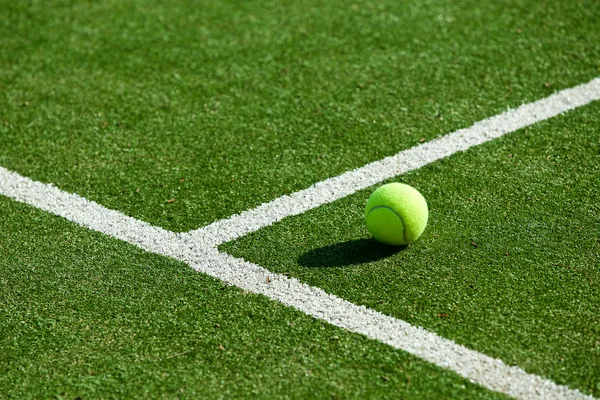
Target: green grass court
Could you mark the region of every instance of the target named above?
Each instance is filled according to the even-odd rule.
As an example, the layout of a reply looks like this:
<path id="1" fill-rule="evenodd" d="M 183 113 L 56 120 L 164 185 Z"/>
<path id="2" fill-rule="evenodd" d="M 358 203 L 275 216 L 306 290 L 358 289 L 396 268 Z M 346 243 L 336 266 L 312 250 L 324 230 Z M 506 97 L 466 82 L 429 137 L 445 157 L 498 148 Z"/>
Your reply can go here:
<path id="1" fill-rule="evenodd" d="M 146 223 L 178 233 L 194 230 L 447 134 L 526 103 L 530 103 L 600 77 L 600 1 L 528 0 L 279 1 L 18 1 L 0 0 L 0 167 L 78 195 Z M 429 224 L 420 240 L 402 249 L 381 245 L 370 238 L 364 223 L 364 203 L 377 184 L 220 245 L 219 250 L 435 334 L 587 396 L 600 397 L 600 101 L 595 101 L 388 180 L 412 185 L 426 197 L 430 211 Z M 116 398 L 404 399 L 509 398 L 508 392 L 494 391 L 410 353 L 314 318 L 295 308 L 195 271 L 184 262 L 152 253 L 11 198 L 0 195 L 0 397 L 69 399 Z"/>

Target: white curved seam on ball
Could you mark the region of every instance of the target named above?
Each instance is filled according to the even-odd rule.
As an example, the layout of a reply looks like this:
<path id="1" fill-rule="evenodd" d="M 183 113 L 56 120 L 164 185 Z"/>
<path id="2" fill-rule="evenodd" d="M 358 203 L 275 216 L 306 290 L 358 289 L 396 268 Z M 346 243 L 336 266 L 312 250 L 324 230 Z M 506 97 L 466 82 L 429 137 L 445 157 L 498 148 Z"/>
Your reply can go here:
<path id="1" fill-rule="evenodd" d="M 406 234 L 406 225 L 402 216 L 397 212 L 390 207 L 389 206 L 381 205 L 377 205 L 379 206 L 375 206 L 369 210 L 367 214 L 367 219 L 373 210 L 378 209 L 386 209 L 390 211 L 396 215 L 399 219 L 402 225 L 404 242 L 405 246 L 408 242 Z"/>

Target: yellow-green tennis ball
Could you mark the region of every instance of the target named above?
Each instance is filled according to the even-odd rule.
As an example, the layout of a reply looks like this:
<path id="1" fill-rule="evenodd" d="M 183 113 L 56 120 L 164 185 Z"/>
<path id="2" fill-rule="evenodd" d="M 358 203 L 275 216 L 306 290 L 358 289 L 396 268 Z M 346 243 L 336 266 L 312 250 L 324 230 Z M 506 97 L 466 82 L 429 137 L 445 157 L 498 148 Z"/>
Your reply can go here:
<path id="1" fill-rule="evenodd" d="M 406 245 L 415 241 L 423 232 L 428 222 L 428 209 L 426 201 L 419 191 L 408 185 L 399 183 L 390 183 L 382 186 L 375 190 L 368 199 L 365 209 L 365 216 L 367 229 L 376 240 L 388 245 Z"/>

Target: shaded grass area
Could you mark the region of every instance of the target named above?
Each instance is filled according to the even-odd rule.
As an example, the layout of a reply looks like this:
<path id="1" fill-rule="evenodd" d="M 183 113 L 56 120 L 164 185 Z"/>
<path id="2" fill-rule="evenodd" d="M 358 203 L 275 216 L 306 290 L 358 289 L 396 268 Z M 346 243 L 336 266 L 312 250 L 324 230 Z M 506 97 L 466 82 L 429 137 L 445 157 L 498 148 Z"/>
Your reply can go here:
<path id="1" fill-rule="evenodd" d="M 22 1 L 0 0 L 0 164 L 37 180 L 46 181 L 156 225 L 173 230 L 187 230 L 227 216 L 411 146 L 526 102 L 546 96 L 554 91 L 588 81 L 600 73 L 599 1 L 526 0 L 492 1 L 468 0 L 346 1 L 192 1 L 84 0 Z"/>
<path id="2" fill-rule="evenodd" d="M 430 224 L 419 241 L 404 248 L 389 249 L 370 240 L 363 221 L 363 208 L 370 191 L 364 191 L 279 223 L 222 246 L 227 252 L 301 280 L 347 299 L 426 328 L 471 348 L 596 396 L 600 396 L 600 227 L 600 102 L 590 105 L 401 176 L 397 180 L 414 186 L 423 193 L 430 206 Z"/>
<path id="3" fill-rule="evenodd" d="M 134 247 L 78 227 L 66 221 L 0 196 L 0 349 L 0 398 L 337 398 L 502 398 L 450 373 L 382 344 L 328 325 L 260 296 L 252 295 L 209 278 L 176 261 L 144 252 Z"/>

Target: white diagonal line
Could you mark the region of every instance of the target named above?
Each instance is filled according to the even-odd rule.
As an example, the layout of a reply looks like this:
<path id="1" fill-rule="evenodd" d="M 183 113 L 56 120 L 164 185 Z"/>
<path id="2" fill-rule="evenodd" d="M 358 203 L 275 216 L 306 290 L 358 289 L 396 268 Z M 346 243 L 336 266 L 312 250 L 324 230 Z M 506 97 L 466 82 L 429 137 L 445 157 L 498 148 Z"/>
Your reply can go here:
<path id="1" fill-rule="evenodd" d="M 470 349 L 403 321 L 354 304 L 294 279 L 273 273 L 255 264 L 218 252 L 215 245 L 260 228 L 290 215 L 295 215 L 391 177 L 523 127 L 596 100 L 600 99 L 600 78 L 589 83 L 565 90 L 549 97 L 477 123 L 472 127 L 449 135 L 315 185 L 309 188 L 188 234 L 176 234 L 124 215 L 74 194 L 66 193 L 51 185 L 33 181 L 0 167 L 0 194 L 4 195 L 60 216 L 85 227 L 131 243 L 151 252 L 175 258 L 185 262 L 196 270 L 254 293 L 264 295 L 334 325 L 401 349 L 460 375 L 491 390 L 522 399 L 594 399 L 576 390 L 553 382 Z M 248 223 L 250 227 L 233 229 L 233 223 Z M 211 232 L 218 236 L 217 240 L 206 237 Z"/>
<path id="2" fill-rule="evenodd" d="M 272 273 L 257 265 L 223 253 L 213 249 L 195 261 L 189 263 L 194 269 L 240 287 L 250 292 L 264 295 L 331 324 L 385 343 L 395 348 L 403 350 L 439 366 L 453 371 L 459 375 L 487 388 L 520 399 L 594 399 L 579 392 L 536 375 L 529 374 L 519 367 L 509 366 L 502 361 L 470 349 L 422 328 L 414 326 L 404 321 L 352 303 L 322 290 L 302 283 L 295 279 Z"/>
<path id="3" fill-rule="evenodd" d="M 600 95 L 600 77 L 585 84 L 563 90 L 543 99 L 510 110 L 478 122 L 468 128 L 462 129 L 426 143 L 407 149 L 394 155 L 315 184 L 306 189 L 281 197 L 252 209 L 215 222 L 207 226 L 187 233 L 197 241 L 210 245 L 218 245 L 235 239 L 281 220 L 287 217 L 300 214 L 324 204 L 331 202 L 393 177 L 419 168 L 440 159 L 491 140 L 599 99 Z"/>

